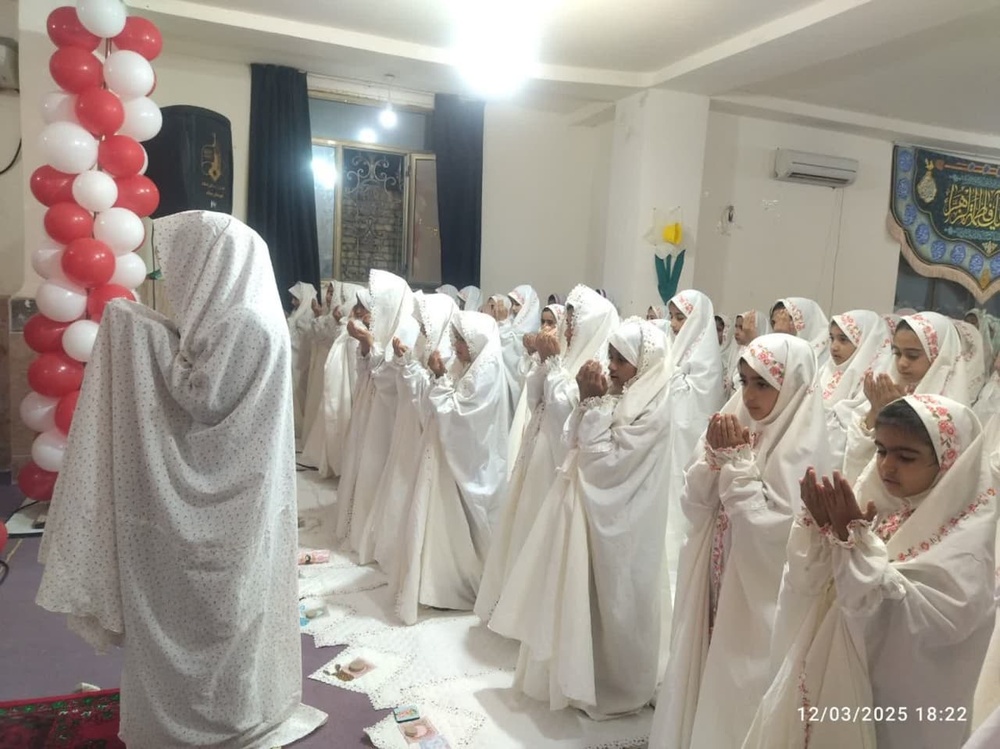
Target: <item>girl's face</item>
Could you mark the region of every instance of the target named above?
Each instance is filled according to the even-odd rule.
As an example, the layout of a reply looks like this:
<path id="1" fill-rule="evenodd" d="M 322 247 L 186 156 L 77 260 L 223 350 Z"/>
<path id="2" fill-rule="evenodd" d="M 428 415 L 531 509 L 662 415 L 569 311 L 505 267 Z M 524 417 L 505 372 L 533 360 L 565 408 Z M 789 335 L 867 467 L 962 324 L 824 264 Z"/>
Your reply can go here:
<path id="1" fill-rule="evenodd" d="M 565 334 L 567 346 L 571 345 L 575 330 L 575 311 L 573 305 L 567 305 L 565 319 L 566 327 Z"/>
<path id="2" fill-rule="evenodd" d="M 646 320 L 650 321 L 658 319 L 657 314 L 654 308 L 651 306 L 647 309 Z"/>
<path id="3" fill-rule="evenodd" d="M 459 296 L 457 306 L 460 311 L 464 311 L 466 308 L 466 303 L 464 298 L 460 297 Z"/>
<path id="4" fill-rule="evenodd" d="M 755 421 L 760 422 L 771 414 L 777 402 L 780 391 L 771 386 L 768 382 L 742 359 L 738 362 L 743 401 L 750 415 Z"/>
<path id="5" fill-rule="evenodd" d="M 611 392 L 614 394 L 620 394 L 623 390 L 624 386 L 636 376 L 637 368 L 625 359 L 610 343 L 608 347 L 609 357 L 609 377 L 611 381 Z"/>
<path id="6" fill-rule="evenodd" d="M 720 317 L 716 316 L 715 319 L 718 341 L 720 346 L 724 345 L 725 321 Z"/>
<path id="7" fill-rule="evenodd" d="M 522 305 L 513 297 L 509 297 L 509 300 L 511 308 L 510 312 L 511 316 L 515 316 L 521 311 Z"/>
<path id="8" fill-rule="evenodd" d="M 359 302 L 355 304 L 352 310 L 352 317 L 357 320 L 363 323 L 366 327 L 370 327 L 371 317 L 371 313 Z"/>
<path id="9" fill-rule="evenodd" d="M 464 364 L 470 364 L 472 361 L 471 353 L 467 343 L 461 335 L 456 333 L 455 338 L 455 353 L 458 360 Z"/>
<path id="10" fill-rule="evenodd" d="M 783 333 L 794 336 L 798 334 L 791 316 L 784 307 L 777 307 L 772 311 L 771 320 L 771 324 L 772 330 L 776 333 Z"/>
<path id="11" fill-rule="evenodd" d="M 547 309 L 542 311 L 541 320 L 541 326 L 543 330 L 551 331 L 555 331 L 557 327 L 557 321 L 552 311 Z"/>
<path id="12" fill-rule="evenodd" d="M 912 430 L 890 425 L 877 426 L 875 430 L 876 462 L 880 478 L 886 490 L 891 496 L 900 498 L 917 496 L 931 488 L 940 473 L 937 458 L 925 435 L 916 434 Z"/>
<path id="13" fill-rule="evenodd" d="M 903 385 L 918 385 L 930 367 L 931 363 L 918 337 L 914 331 L 908 328 L 900 328 L 895 334 L 893 340 L 892 351 L 901 380 Z"/>
<path id="14" fill-rule="evenodd" d="M 836 323 L 830 323 L 830 345 L 831 357 L 836 365 L 841 365 L 850 359 L 856 351 L 856 347 L 850 339 Z"/>
<path id="15" fill-rule="evenodd" d="M 333 284 L 329 284 L 326 291 L 325 298 L 327 307 L 330 307 L 333 297 L 334 289 Z"/>
<path id="16" fill-rule="evenodd" d="M 301 302 L 301 301 L 298 297 L 292 296 L 291 299 L 292 309 L 296 309 L 300 306 Z"/>
<path id="17" fill-rule="evenodd" d="M 668 306 L 671 331 L 672 330 L 675 336 L 678 334 L 686 321 L 686 316 L 671 302 Z"/>
<path id="18" fill-rule="evenodd" d="M 979 319 L 976 315 L 972 314 L 968 314 L 964 319 L 965 322 L 972 325 L 978 329 L 979 327 Z"/>
<path id="19" fill-rule="evenodd" d="M 734 337 L 738 345 L 743 346 L 748 346 L 751 340 L 751 333 L 743 316 L 738 316 L 735 318 L 734 329 Z"/>

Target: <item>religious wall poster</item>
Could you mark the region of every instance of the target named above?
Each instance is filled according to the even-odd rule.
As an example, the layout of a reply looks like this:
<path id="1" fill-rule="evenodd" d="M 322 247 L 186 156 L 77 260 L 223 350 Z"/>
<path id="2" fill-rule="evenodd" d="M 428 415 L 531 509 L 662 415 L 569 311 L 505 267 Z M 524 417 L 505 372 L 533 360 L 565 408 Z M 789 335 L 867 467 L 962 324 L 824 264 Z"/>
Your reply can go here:
<path id="1" fill-rule="evenodd" d="M 970 291 L 979 303 L 983 303 L 1000 290 L 1000 164 L 908 146 L 896 146 L 894 150 L 892 189 L 888 222 L 889 231 L 900 244 L 901 250 L 914 270 L 926 277 L 947 279 L 958 283 Z"/>

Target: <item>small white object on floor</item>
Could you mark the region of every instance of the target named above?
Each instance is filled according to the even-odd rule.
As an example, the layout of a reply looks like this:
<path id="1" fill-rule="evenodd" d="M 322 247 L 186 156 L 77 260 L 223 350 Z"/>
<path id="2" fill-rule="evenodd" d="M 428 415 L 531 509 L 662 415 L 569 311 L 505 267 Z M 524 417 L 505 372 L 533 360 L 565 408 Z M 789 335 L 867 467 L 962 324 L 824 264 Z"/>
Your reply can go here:
<path id="1" fill-rule="evenodd" d="M 80 683 L 73 691 L 77 693 L 96 692 L 101 691 L 101 688 L 92 684 L 86 683 Z"/>

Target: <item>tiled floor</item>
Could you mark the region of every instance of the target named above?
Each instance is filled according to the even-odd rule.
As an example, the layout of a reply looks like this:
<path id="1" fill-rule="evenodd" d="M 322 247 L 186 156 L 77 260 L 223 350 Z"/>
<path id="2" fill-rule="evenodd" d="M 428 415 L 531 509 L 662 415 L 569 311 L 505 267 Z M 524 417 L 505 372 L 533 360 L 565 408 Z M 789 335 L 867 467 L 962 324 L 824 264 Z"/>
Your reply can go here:
<path id="1" fill-rule="evenodd" d="M 37 559 L 39 538 L 10 539 L 3 553 L 11 568 L 8 578 L 0 588 L 0 701 L 70 693 L 80 682 L 89 682 L 105 689 L 119 686 L 122 659 L 120 651 L 99 657 L 79 638 L 68 630 L 62 617 L 45 611 L 33 603 L 43 570 Z M 329 713 L 328 723 L 312 735 L 295 745 L 296 749 L 354 749 L 371 746 L 362 730 L 380 720 L 387 713 L 374 710 L 365 696 L 313 681 L 305 678 L 334 658 L 340 648 L 315 649 L 311 637 L 303 636 L 303 702 Z M 4 519 L 22 502 L 20 493 L 9 485 L 9 477 L 0 474 L 0 518 Z"/>

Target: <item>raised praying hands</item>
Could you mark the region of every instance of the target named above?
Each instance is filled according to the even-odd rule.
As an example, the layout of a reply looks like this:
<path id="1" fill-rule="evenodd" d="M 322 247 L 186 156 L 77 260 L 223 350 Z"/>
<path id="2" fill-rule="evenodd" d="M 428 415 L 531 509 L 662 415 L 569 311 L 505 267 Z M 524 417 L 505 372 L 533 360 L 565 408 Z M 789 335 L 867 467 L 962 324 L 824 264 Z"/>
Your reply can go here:
<path id="1" fill-rule="evenodd" d="M 317 300 L 314 299 L 311 304 L 311 308 L 314 315 L 318 317 L 322 314 L 322 307 Z"/>
<path id="2" fill-rule="evenodd" d="M 492 305 L 495 319 L 498 323 L 505 321 L 509 317 L 509 312 L 507 306 L 501 303 Z"/>
<path id="3" fill-rule="evenodd" d="M 820 484 L 814 469 L 810 468 L 800 482 L 800 497 L 816 524 L 821 528 L 829 526 L 841 541 L 848 541 L 850 523 L 857 520 L 872 522 L 876 516 L 875 502 L 868 502 L 864 511 L 861 510 L 850 484 L 840 473 L 835 471 L 832 478 L 824 477 Z"/>
<path id="4" fill-rule="evenodd" d="M 362 356 L 367 356 L 374 341 L 373 336 L 369 330 L 360 322 L 356 320 L 351 320 L 348 325 L 348 334 L 353 338 L 359 342 L 359 349 Z"/>
<path id="5" fill-rule="evenodd" d="M 550 356 L 558 355 L 559 351 L 559 342 L 556 335 L 548 331 L 541 331 L 535 337 L 534 346 L 540 358 L 544 363 Z"/>
<path id="6" fill-rule="evenodd" d="M 393 337 L 392 344 L 395 356 L 398 358 L 403 358 L 408 353 L 409 349 L 408 347 L 404 345 L 398 337 Z"/>
<path id="7" fill-rule="evenodd" d="M 748 427 L 743 427 L 734 414 L 717 414 L 711 418 L 706 433 L 706 442 L 714 450 L 739 447 L 743 445 L 749 445 L 751 441 L 750 431 Z"/>
<path id="8" fill-rule="evenodd" d="M 428 368 L 435 376 L 439 378 L 445 374 L 445 366 L 439 351 L 434 351 L 430 356 L 427 363 Z"/>
<path id="9" fill-rule="evenodd" d="M 332 314 L 336 322 L 340 323 L 343 318 L 344 314 L 342 308 L 338 305 L 333 309 Z"/>
<path id="10" fill-rule="evenodd" d="M 576 378 L 580 394 L 581 401 L 592 397 L 602 397 L 609 391 L 609 382 L 600 363 L 594 360 L 590 360 L 581 366 Z"/>
<path id="11" fill-rule="evenodd" d="M 865 395 L 870 404 L 870 409 L 866 418 L 866 424 L 869 429 L 874 428 L 875 419 L 880 411 L 890 403 L 909 394 L 905 386 L 896 384 L 888 374 L 883 373 L 878 375 L 869 372 L 865 375 L 863 387 Z"/>
<path id="12" fill-rule="evenodd" d="M 529 355 L 536 352 L 536 334 L 527 333 L 522 338 L 522 343 L 526 351 Z"/>

